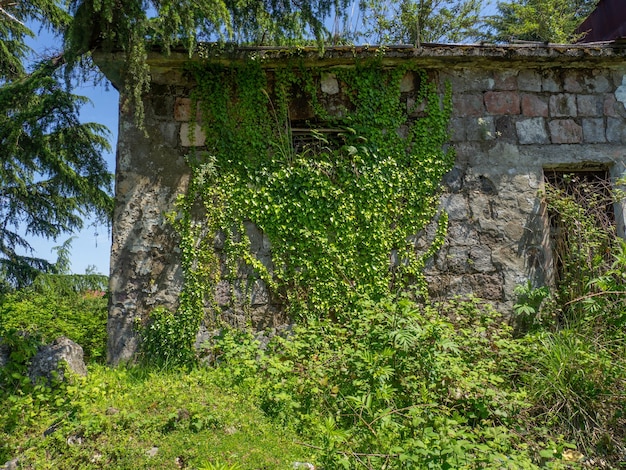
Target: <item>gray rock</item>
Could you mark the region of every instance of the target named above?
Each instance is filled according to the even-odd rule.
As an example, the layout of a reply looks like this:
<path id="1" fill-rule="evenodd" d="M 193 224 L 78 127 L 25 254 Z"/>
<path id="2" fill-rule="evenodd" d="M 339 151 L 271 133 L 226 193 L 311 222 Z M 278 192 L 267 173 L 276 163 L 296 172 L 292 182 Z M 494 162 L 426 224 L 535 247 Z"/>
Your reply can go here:
<path id="1" fill-rule="evenodd" d="M 6 462 L 1 468 L 0 466 L 0 470 L 17 470 L 19 467 L 19 459 L 15 458 Z"/>
<path id="2" fill-rule="evenodd" d="M 29 372 L 29 378 L 34 384 L 42 377 L 50 381 L 56 376 L 58 380 L 64 380 L 65 369 L 64 364 L 66 365 L 67 369 L 76 374 L 83 376 L 87 376 L 87 369 L 83 357 L 83 351 L 82 347 L 68 338 L 64 337 L 60 337 L 49 345 L 41 346 L 33 359 Z"/>

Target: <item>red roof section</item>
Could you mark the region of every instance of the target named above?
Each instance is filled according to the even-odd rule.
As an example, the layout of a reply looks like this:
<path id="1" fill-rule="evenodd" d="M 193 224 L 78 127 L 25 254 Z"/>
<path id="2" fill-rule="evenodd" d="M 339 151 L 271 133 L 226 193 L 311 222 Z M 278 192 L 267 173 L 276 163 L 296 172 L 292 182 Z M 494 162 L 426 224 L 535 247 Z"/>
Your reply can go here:
<path id="1" fill-rule="evenodd" d="M 576 34 L 585 34 L 578 42 L 583 43 L 610 41 L 626 37 L 626 0 L 600 0 L 596 8 L 582 24 L 576 29 Z"/>

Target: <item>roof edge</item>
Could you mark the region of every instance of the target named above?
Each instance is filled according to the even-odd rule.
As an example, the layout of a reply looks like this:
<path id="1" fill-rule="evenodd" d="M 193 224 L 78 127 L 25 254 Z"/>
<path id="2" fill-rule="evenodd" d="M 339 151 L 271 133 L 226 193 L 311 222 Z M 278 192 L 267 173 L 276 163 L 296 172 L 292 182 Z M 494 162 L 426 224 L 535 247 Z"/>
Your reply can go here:
<path id="1" fill-rule="evenodd" d="M 200 43 L 193 54 L 179 46 L 166 53 L 154 46 L 148 53 L 147 62 L 152 71 L 181 71 L 194 62 L 220 63 L 225 65 L 257 61 L 266 69 L 281 68 L 294 61 L 304 66 L 315 67 L 350 66 L 359 61 L 377 60 L 386 65 L 392 66 L 408 61 L 413 61 L 426 68 L 460 68 L 475 67 L 500 68 L 504 61 L 512 65 L 521 61 L 527 66 L 562 66 L 576 68 L 602 63 L 615 67 L 623 66 L 626 61 L 626 44 L 620 40 L 594 43 L 562 44 L 528 43 L 500 44 L 481 43 L 477 44 L 423 44 L 419 47 L 408 45 L 383 46 L 377 45 L 343 46 L 333 46 L 322 49 L 314 46 L 298 47 L 276 46 L 238 46 L 221 43 Z M 123 52 L 96 52 L 92 55 L 96 64 L 115 86 L 120 86 L 126 57 Z"/>

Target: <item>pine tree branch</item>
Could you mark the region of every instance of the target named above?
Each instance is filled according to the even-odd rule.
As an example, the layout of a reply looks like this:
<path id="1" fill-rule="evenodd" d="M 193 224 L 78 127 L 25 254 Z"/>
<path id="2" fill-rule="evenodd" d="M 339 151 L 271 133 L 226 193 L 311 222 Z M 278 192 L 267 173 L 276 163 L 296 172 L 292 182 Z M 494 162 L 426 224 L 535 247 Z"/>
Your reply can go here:
<path id="1" fill-rule="evenodd" d="M 20 24 L 21 26 L 26 27 L 26 25 L 4 8 L 7 8 L 16 5 L 16 3 L 8 3 L 8 1 L 5 5 L 4 2 L 0 2 L 0 13 L 4 14 L 6 16 L 11 20 Z"/>

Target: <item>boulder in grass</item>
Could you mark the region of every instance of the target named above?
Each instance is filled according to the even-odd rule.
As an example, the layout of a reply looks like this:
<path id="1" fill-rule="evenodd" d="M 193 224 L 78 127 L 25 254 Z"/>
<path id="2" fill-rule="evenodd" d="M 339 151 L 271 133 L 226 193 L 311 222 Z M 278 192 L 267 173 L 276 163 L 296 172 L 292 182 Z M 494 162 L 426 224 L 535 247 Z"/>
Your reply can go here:
<path id="1" fill-rule="evenodd" d="M 84 360 L 83 350 L 81 346 L 66 337 L 60 337 L 48 345 L 41 346 L 32 361 L 29 371 L 29 378 L 34 384 L 42 377 L 49 381 L 54 379 L 63 381 L 66 369 L 78 375 L 87 376 L 87 370 Z"/>

